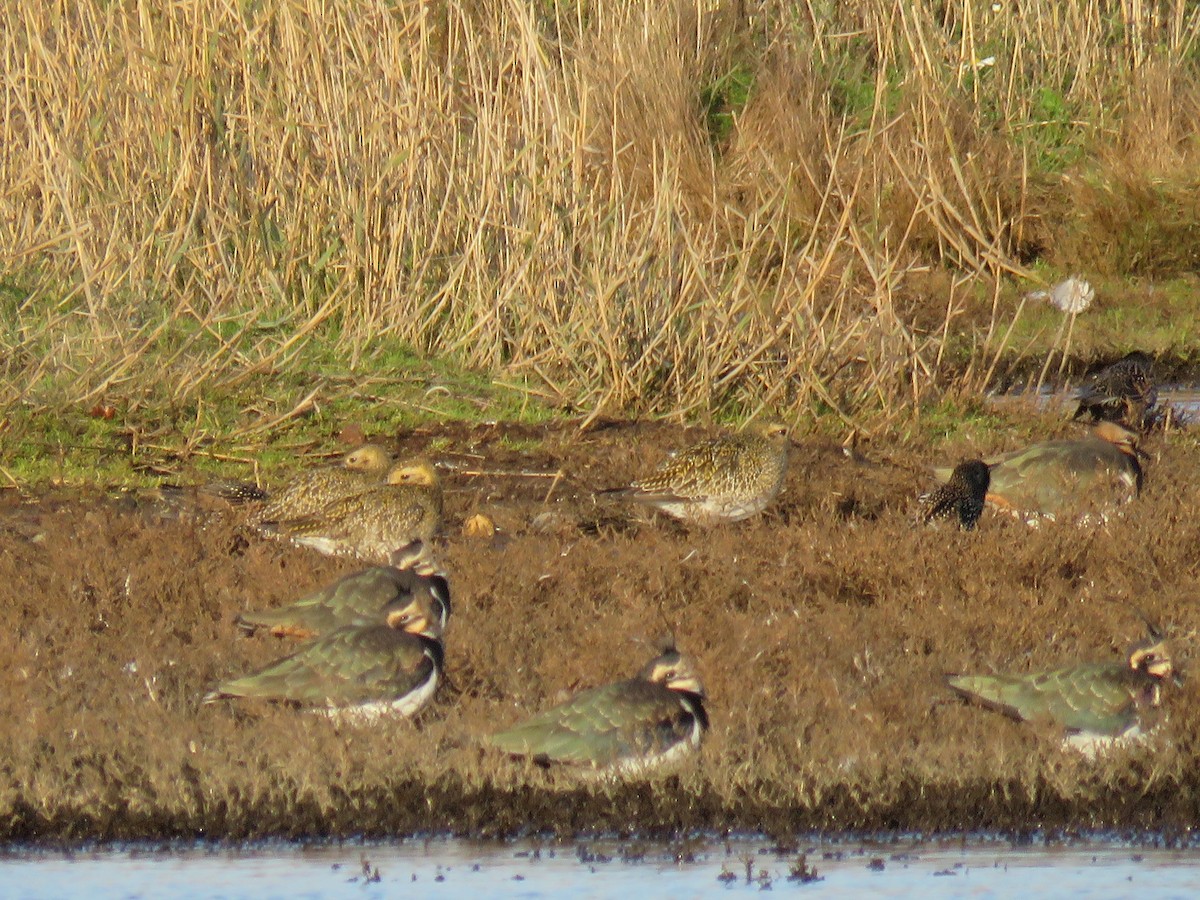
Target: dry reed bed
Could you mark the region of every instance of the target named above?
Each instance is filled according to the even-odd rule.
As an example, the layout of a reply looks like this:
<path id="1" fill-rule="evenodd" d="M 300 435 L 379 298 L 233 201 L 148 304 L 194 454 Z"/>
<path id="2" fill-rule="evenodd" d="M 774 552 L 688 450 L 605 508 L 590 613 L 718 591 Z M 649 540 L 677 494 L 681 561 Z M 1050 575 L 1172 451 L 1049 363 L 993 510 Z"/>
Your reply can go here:
<path id="1" fill-rule="evenodd" d="M 829 447 L 799 447 L 787 491 L 771 515 L 724 529 L 687 531 L 660 520 L 629 522 L 619 509 L 594 506 L 585 486 L 614 482 L 640 453 L 659 453 L 679 436 L 642 430 L 636 448 L 620 429 L 582 438 L 570 430 L 551 435 L 544 460 L 571 473 L 548 506 L 568 520 L 600 525 L 536 534 L 527 524 L 546 507 L 541 481 L 460 476 L 451 481 L 451 537 L 444 553 L 457 595 L 447 658 L 453 684 L 416 723 L 346 729 L 298 711 L 264 705 L 198 706 L 198 698 L 214 681 L 266 661 L 283 650 L 275 639 L 240 639 L 231 620 L 241 608 L 287 601 L 352 567 L 247 536 L 235 513 L 208 520 L 160 520 L 152 508 L 72 500 L 6 507 L 0 522 L 0 761 L 0 839 L 37 841 L 200 836 L 211 838 L 408 833 L 435 830 L 490 835 L 543 830 L 578 833 L 738 828 L 788 834 L 809 829 L 1187 828 L 1200 802 L 1200 713 L 1194 677 L 1170 698 L 1161 742 L 1091 763 L 1055 747 L 1051 736 L 951 700 L 938 680 L 944 670 L 1043 668 L 1081 658 L 1113 658 L 1144 631 L 1132 603 L 1168 625 L 1185 672 L 1194 656 L 1199 518 L 1195 493 L 1177 489 L 1200 478 L 1200 447 L 1184 436 L 1150 446 L 1157 456 L 1143 500 L 1105 529 L 1028 528 L 989 515 L 976 533 L 913 528 L 907 516 L 925 457 L 898 450 L 890 463 L 863 469 Z M 713 730 L 697 762 L 627 785 L 579 782 L 484 754 L 474 738 L 586 686 L 624 676 L 641 665 L 668 624 L 699 663 L 709 691 Z M 458 537 L 461 518 L 481 508 L 509 525 L 495 544 Z M 461 434 L 454 451 L 482 453 L 494 471 L 505 459 Z"/>
<path id="2" fill-rule="evenodd" d="M 918 2 L 523 3 L 505 0 L 436 4 L 291 0 L 266 6 L 187 0 L 160 6 L 85 0 L 79 3 L 10 3 L 0 13 L 0 261 L 9 283 L 0 308 L 0 354 L 6 361 L 0 400 L 54 405 L 117 394 L 166 406 L 249 386 L 292 363 L 310 338 L 331 342 L 342 365 L 364 371 L 389 338 L 539 387 L 589 410 L 695 411 L 720 406 L 832 409 L 848 420 L 885 420 L 949 379 L 974 390 L 987 380 L 1018 308 L 1006 281 L 1033 259 L 1124 274 L 1194 269 L 1198 9 L 1182 0 L 1151 4 Z M 912 277 L 931 267 L 947 270 L 936 286 Z M 948 338 L 966 332 L 947 360 Z"/>

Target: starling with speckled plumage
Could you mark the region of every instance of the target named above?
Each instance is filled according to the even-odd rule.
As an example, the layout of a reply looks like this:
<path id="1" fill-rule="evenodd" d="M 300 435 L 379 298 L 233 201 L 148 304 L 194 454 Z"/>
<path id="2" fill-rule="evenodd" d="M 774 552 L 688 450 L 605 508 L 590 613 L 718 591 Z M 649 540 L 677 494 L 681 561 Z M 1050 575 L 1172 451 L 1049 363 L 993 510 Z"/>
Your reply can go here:
<path id="1" fill-rule="evenodd" d="M 387 450 L 375 444 L 364 444 L 346 455 L 339 466 L 328 466 L 304 472 L 279 491 L 270 495 L 268 501 L 253 517 L 251 525 L 268 526 L 279 521 L 299 518 L 314 514 L 336 499 L 354 493 L 381 482 L 390 465 L 391 457 Z"/>
<path id="2" fill-rule="evenodd" d="M 1161 705 L 1161 687 L 1173 674 L 1172 662 L 1160 636 L 1134 646 L 1125 662 L 1102 662 L 1077 665 L 1034 674 L 984 675 L 947 675 L 947 685 L 960 696 L 1021 721 L 1048 720 L 1065 730 L 1067 744 L 1089 754 L 1120 740 L 1135 738 L 1146 732 L 1147 714 Z"/>
<path id="3" fill-rule="evenodd" d="M 526 756 L 543 765 L 558 764 L 574 765 L 615 774 L 632 774 L 679 758 L 697 749 L 708 726 L 703 687 L 691 659 L 671 648 L 649 662 L 635 678 L 584 691 L 573 699 L 486 739 L 491 746 L 513 755 Z"/>
<path id="4" fill-rule="evenodd" d="M 393 553 L 391 565 L 372 567 L 347 575 L 333 584 L 282 607 L 244 612 L 238 617 L 237 625 L 250 633 L 266 628 L 272 635 L 305 638 L 328 633 L 342 626 L 376 623 L 386 609 L 404 605 L 420 594 L 431 606 L 444 632 L 451 610 L 449 583 L 444 572 L 436 565 L 423 541 L 415 542 Z"/>
<path id="5" fill-rule="evenodd" d="M 253 698 L 291 702 L 321 709 L 335 716 L 368 721 L 383 715 L 412 716 L 430 701 L 441 679 L 443 668 L 442 634 L 435 610 L 424 595 L 407 597 L 381 612 L 375 623 L 343 626 L 323 635 L 254 674 L 224 682 L 203 698 L 206 704 L 229 698 Z"/>
<path id="6" fill-rule="evenodd" d="M 1122 423 L 1139 430 L 1157 401 L 1157 391 L 1152 372 L 1153 361 L 1149 355 L 1141 351 L 1134 351 L 1093 375 L 1081 390 L 1073 418 L 1077 419 L 1086 414 L 1094 422 L 1104 420 Z"/>
<path id="7" fill-rule="evenodd" d="M 766 426 L 702 442 L 684 449 L 661 464 L 652 475 L 625 488 L 609 489 L 601 493 L 649 504 L 678 519 L 704 524 L 737 522 L 761 512 L 780 492 L 785 480 L 790 439 L 785 425 L 773 423 Z"/>
<path id="8" fill-rule="evenodd" d="M 925 523 L 937 518 L 957 517 L 963 530 L 973 530 L 983 510 L 990 479 L 988 465 L 981 460 L 969 460 L 961 463 L 955 468 L 946 482 L 920 498 L 922 509 L 921 518 Z"/>
<path id="9" fill-rule="evenodd" d="M 428 544 L 442 526 L 443 497 L 440 480 L 431 462 L 419 460 L 395 466 L 389 474 L 387 482 L 335 498 L 308 515 L 274 522 L 274 530 L 300 545 L 311 547 L 327 555 L 347 555 L 386 562 L 395 550 L 418 540 Z"/>

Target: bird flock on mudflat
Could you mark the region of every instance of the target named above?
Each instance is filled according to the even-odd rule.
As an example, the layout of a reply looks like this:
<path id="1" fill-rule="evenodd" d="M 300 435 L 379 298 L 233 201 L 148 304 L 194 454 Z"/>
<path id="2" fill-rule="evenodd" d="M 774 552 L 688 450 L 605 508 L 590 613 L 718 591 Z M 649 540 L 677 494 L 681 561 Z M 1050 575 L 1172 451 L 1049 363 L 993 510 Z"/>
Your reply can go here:
<path id="1" fill-rule="evenodd" d="M 284 607 L 242 612 L 237 623 L 242 630 L 304 640 L 290 654 L 253 673 L 222 682 L 204 697 L 205 703 L 246 697 L 293 703 L 339 719 L 371 722 L 383 716 L 413 717 L 428 705 L 445 677 L 445 636 L 452 613 L 450 579 L 434 557 L 433 543 L 442 525 L 442 486 L 435 466 L 424 458 L 394 463 L 386 449 L 368 443 L 352 451 L 336 466 L 308 471 L 269 497 L 250 517 L 258 530 L 328 554 L 349 555 L 374 563 Z M 1035 522 L 1057 519 L 1087 524 L 1101 521 L 1140 492 L 1143 477 L 1137 438 L 1158 400 L 1148 355 L 1134 352 L 1095 375 L 1081 391 L 1074 418 L 1091 418 L 1095 432 L 1079 439 L 1046 441 L 991 457 L 933 469 L 938 485 L 918 499 L 918 521 L 945 519 L 974 530 L 986 506 Z M 699 747 L 709 724 L 705 693 L 696 662 L 667 641 L 633 678 L 583 691 L 567 701 L 482 740 L 496 752 L 585 771 L 627 775 L 682 757 Z M 1032 674 L 946 674 L 945 687 L 962 698 L 1021 720 L 1047 720 L 1057 725 L 1071 745 L 1090 751 L 1145 732 L 1162 699 L 1162 688 L 1177 677 L 1163 635 L 1148 621 L 1149 637 L 1133 646 L 1124 660 L 1088 663 Z M 599 491 L 598 497 L 644 504 L 693 526 L 717 526 L 741 521 L 766 509 L 784 487 L 791 441 L 786 426 L 772 422 L 689 446 L 664 461 L 654 472 L 624 487 Z"/>

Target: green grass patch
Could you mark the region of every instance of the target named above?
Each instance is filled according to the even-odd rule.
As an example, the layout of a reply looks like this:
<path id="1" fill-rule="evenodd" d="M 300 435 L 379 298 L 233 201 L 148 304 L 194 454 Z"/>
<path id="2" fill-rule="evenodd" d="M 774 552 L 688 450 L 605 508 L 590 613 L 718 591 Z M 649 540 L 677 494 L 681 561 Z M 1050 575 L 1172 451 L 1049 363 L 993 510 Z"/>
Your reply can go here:
<path id="1" fill-rule="evenodd" d="M 1117 358 L 1133 350 L 1142 350 L 1167 361 L 1191 361 L 1196 353 L 1196 334 L 1200 332 L 1200 306 L 1195 302 L 1200 285 L 1193 276 L 1152 283 L 1088 278 L 1097 293 L 1092 306 L 1077 316 L 1072 329 L 1066 316 L 1048 303 L 1028 300 L 1015 324 L 1009 346 L 1010 360 L 1017 354 L 1041 361 L 1049 353 L 1062 353 L 1083 364 Z M 1047 282 L 1052 285 L 1065 275 L 1046 274 Z"/>
<path id="2" fill-rule="evenodd" d="M 27 375 L 30 386 L 0 414 L 0 461 L 11 482 L 32 486 L 56 483 L 135 486 L 153 483 L 174 472 L 241 477 L 293 466 L 301 453 L 334 453 L 345 449 L 344 432 L 386 441 L 415 428 L 442 424 L 511 421 L 533 424 L 553 419 L 556 413 L 514 380 L 499 385 L 488 375 L 423 357 L 406 344 L 385 336 L 359 344 L 346 340 L 337 323 L 327 323 L 277 361 L 272 357 L 292 335 L 289 317 L 264 311 L 228 316 L 210 324 L 160 305 L 136 314 L 148 334 L 135 367 L 101 391 L 84 393 L 79 372 L 87 369 L 86 353 L 40 371 L 45 348 L 9 359 L 9 371 L 18 383 Z M 69 320 L 59 333 L 82 345 L 87 336 L 87 322 Z M 193 373 L 207 369 L 207 375 L 197 379 Z"/>

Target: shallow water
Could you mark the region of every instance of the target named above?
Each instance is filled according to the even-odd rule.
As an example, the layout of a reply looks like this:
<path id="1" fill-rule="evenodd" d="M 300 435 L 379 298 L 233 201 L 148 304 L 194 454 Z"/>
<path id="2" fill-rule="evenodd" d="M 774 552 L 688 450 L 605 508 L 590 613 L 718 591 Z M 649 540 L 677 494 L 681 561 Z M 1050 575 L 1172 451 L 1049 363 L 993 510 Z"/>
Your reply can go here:
<path id="1" fill-rule="evenodd" d="M 1002 406 L 1016 402 L 1031 400 L 1038 409 L 1059 409 L 1073 411 L 1077 404 L 1079 389 L 1075 387 L 1065 390 L 1047 383 L 1038 389 L 1023 390 L 1019 389 L 988 395 L 988 402 Z M 1171 384 L 1158 386 L 1158 408 L 1173 407 L 1177 415 L 1192 417 L 1200 416 L 1200 385 Z"/>
<path id="2" fill-rule="evenodd" d="M 51 898 L 85 894 L 91 898 L 268 898 L 387 897 L 416 892 L 428 897 L 582 897 L 642 894 L 671 897 L 786 890 L 816 897 L 911 896 L 918 892 L 927 900 L 944 897 L 1057 896 L 1100 898 L 1151 895 L 1157 900 L 1200 894 L 1200 850 L 1169 850 L 1108 843 L 1015 847 L 1000 841 L 964 843 L 813 844 L 799 847 L 822 880 L 806 882 L 788 878 L 800 855 L 756 841 L 695 841 L 671 844 L 604 841 L 554 844 L 492 843 L 436 839 L 385 844 L 303 847 L 280 845 L 248 850 L 105 850 L 67 854 L 36 851 L 0 859 L 0 883 L 4 897 Z"/>

